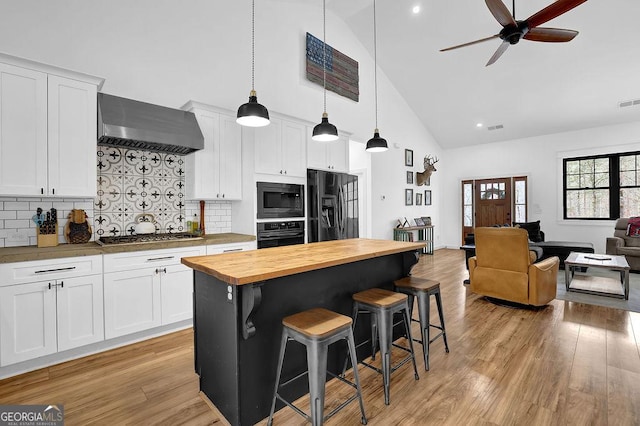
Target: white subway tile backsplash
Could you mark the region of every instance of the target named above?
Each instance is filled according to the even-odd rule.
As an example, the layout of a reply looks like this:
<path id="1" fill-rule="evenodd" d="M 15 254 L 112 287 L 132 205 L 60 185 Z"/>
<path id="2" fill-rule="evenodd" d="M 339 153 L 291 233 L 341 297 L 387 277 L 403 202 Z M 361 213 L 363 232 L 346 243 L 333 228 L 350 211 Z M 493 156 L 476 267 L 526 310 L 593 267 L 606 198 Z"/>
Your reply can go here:
<path id="1" fill-rule="evenodd" d="M 120 223 L 125 220 L 132 221 L 135 216 L 143 211 L 140 207 L 135 208 L 133 197 L 139 201 L 143 198 L 142 191 L 131 193 L 138 188 L 132 179 L 124 179 L 113 188 L 100 187 L 100 181 L 105 182 L 110 179 L 100 179 L 101 171 L 98 159 L 98 192 L 95 199 L 85 199 L 22 197 L 0 196 L 0 247 L 8 247 L 30 245 L 37 245 L 35 225 L 31 218 L 36 214 L 37 208 L 42 208 L 44 213 L 55 207 L 58 212 L 58 239 L 61 244 L 65 242 L 63 234 L 68 215 L 72 209 L 82 209 L 86 212 L 94 231 L 93 239 L 98 239 L 98 234 L 100 213 L 108 213 Z M 193 220 L 195 213 L 198 223 L 200 213 L 199 200 L 186 200 L 182 197 L 174 195 L 185 194 L 183 162 L 181 156 L 174 156 L 179 159 L 174 164 L 178 163 L 170 174 L 162 172 L 153 175 L 157 180 L 152 188 L 143 187 L 146 196 L 149 200 L 145 208 L 167 224 L 173 223 L 186 225 L 187 221 Z M 230 201 L 205 201 L 205 229 L 207 234 L 232 232 L 232 205 Z M 101 205 L 101 195 L 116 189 L 121 203 L 114 203 L 112 199 L 104 198 Z M 134 170 L 130 166 L 127 171 Z M 160 232 L 168 232 L 165 228 Z M 153 199 L 161 198 L 160 202 Z M 124 150 L 125 155 L 130 151 Z"/>

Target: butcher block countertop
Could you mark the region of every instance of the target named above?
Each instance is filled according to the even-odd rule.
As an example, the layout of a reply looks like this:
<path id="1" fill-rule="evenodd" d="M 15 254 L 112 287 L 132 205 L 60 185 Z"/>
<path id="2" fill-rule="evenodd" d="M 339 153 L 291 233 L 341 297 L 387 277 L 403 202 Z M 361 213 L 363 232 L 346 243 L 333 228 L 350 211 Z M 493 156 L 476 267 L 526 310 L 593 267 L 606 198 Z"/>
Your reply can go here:
<path id="1" fill-rule="evenodd" d="M 255 241 L 256 236 L 234 233 L 222 233 L 218 234 L 209 234 L 202 238 L 194 239 L 128 244 L 118 244 L 103 246 L 95 242 L 80 244 L 63 244 L 53 247 L 38 248 L 37 246 L 24 246 L 0 248 L 0 263 L 6 263 L 37 260 L 44 260 L 69 257 L 98 255 L 146 250 L 166 249 L 192 246 L 237 243 Z"/>
<path id="2" fill-rule="evenodd" d="M 366 239 L 347 239 L 342 240 L 303 244 L 213 255 L 188 257 L 182 258 L 182 263 L 195 270 L 205 273 L 229 284 L 242 285 L 295 274 L 354 262 L 398 253 L 422 249 L 425 245 L 424 243 Z"/>

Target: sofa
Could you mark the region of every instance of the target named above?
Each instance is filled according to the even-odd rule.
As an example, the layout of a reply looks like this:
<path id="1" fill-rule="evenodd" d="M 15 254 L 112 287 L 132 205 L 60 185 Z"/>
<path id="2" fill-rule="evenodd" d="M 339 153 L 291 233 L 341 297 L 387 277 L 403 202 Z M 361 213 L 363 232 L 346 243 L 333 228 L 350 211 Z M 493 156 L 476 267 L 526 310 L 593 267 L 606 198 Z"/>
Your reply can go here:
<path id="1" fill-rule="evenodd" d="M 615 255 L 624 255 L 631 269 L 636 271 L 640 271 L 640 236 L 629 236 L 628 234 L 629 218 L 620 218 L 615 222 L 614 235 L 615 236 L 606 238 L 606 254 Z"/>
<path id="2" fill-rule="evenodd" d="M 475 249 L 476 255 L 470 258 L 468 263 L 470 282 L 470 290 L 478 294 L 523 305 L 544 306 L 556 297 L 559 257 L 552 257 L 536 263 L 536 254 L 529 250 L 528 232 L 523 229 L 509 227 L 497 228 L 480 227 L 475 229 Z"/>

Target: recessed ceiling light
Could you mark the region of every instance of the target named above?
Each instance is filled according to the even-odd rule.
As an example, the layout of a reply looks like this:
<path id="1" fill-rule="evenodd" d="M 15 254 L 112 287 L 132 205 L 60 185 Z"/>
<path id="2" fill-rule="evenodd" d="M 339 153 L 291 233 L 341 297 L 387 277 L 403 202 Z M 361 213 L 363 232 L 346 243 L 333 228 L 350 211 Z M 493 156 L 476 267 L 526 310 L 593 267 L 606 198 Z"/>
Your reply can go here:
<path id="1" fill-rule="evenodd" d="M 476 127 L 481 128 L 479 127 L 483 127 L 483 123 L 478 123 L 477 122 Z"/>
<path id="2" fill-rule="evenodd" d="M 414 14 L 418 14 L 420 11 L 420 7 L 419 5 L 415 5 L 412 9 L 412 11 Z"/>

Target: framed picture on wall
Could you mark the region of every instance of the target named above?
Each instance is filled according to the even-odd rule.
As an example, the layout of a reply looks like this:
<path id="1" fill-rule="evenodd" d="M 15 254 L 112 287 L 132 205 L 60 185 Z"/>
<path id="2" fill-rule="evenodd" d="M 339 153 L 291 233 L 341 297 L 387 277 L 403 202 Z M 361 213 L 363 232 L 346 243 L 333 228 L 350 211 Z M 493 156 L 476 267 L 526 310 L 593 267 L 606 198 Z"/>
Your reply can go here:
<path id="1" fill-rule="evenodd" d="M 413 172 L 411 171 L 407 171 L 406 174 L 406 183 L 409 184 L 413 184 Z"/>
<path id="2" fill-rule="evenodd" d="M 405 205 L 413 205 L 413 189 L 405 189 Z"/>
<path id="3" fill-rule="evenodd" d="M 424 195 L 420 192 L 419 192 L 417 193 L 416 194 L 416 199 L 415 201 L 416 205 L 422 205 L 422 195 Z"/>
<path id="4" fill-rule="evenodd" d="M 431 190 L 425 190 L 424 197 L 425 202 L 423 203 L 426 205 L 431 205 L 432 203 L 432 201 Z"/>
<path id="5" fill-rule="evenodd" d="M 408 149 L 405 149 L 405 166 L 413 167 L 413 151 Z"/>

